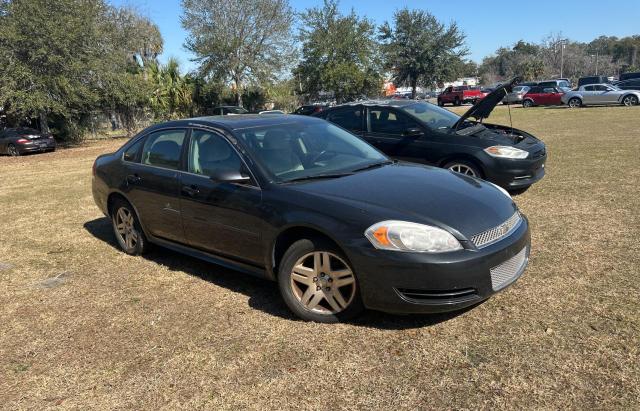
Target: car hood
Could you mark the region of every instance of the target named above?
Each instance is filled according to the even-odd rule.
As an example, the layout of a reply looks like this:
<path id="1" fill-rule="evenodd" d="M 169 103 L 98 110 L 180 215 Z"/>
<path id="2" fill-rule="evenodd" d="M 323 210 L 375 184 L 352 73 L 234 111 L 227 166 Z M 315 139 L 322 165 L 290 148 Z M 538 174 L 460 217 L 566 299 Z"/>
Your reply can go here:
<path id="1" fill-rule="evenodd" d="M 453 127 L 454 131 L 466 120 L 471 117 L 472 117 L 480 121 L 488 117 L 497 104 L 499 104 L 507 94 L 511 92 L 514 86 L 522 80 L 518 77 L 516 77 L 508 82 L 501 84 L 494 90 L 472 106 L 468 111 L 463 114 Z"/>
<path id="2" fill-rule="evenodd" d="M 397 163 L 339 178 L 298 183 L 289 185 L 290 189 L 301 191 L 307 194 L 345 202 L 357 207 L 378 221 L 386 219 L 397 219 L 439 226 L 455 233 L 468 237 L 497 226 L 507 220 L 517 209 L 513 201 L 494 185 L 481 180 L 438 168 L 407 163 Z"/>

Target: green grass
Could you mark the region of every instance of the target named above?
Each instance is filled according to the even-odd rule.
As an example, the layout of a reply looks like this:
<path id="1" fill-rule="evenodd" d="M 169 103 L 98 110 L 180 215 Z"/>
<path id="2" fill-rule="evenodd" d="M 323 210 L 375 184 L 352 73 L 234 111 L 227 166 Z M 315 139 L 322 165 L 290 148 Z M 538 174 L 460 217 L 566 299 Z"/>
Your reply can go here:
<path id="1" fill-rule="evenodd" d="M 146 258 L 129 257 L 116 249 L 109 224 L 93 204 L 90 187 L 92 161 L 98 154 L 115 149 L 123 141 L 103 141 L 50 154 L 17 158 L 0 157 L 0 204 L 2 220 L 0 231 L 0 404 L 8 409 L 78 408 L 339 409 L 525 408 L 636 409 L 640 403 L 640 108 L 528 109 L 511 109 L 513 124 L 542 138 L 548 147 L 547 177 L 515 200 L 531 221 L 533 246 L 530 265 L 524 276 L 513 286 L 478 307 L 458 315 L 407 317 L 368 313 L 354 324 L 320 325 L 294 320 L 280 299 L 276 285 L 158 248 Z M 498 106 L 490 121 L 508 124 L 508 108 Z"/>

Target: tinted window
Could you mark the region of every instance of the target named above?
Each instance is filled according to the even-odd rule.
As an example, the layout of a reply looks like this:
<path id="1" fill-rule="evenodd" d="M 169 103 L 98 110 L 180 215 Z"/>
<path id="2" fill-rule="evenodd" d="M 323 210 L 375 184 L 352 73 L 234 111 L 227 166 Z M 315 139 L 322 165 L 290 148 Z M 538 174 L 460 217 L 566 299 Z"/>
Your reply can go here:
<path id="1" fill-rule="evenodd" d="M 339 109 L 332 111 L 327 114 L 326 119 L 346 129 L 357 132 L 362 131 L 362 109 L 359 107 L 347 107 L 349 108 Z"/>
<path id="2" fill-rule="evenodd" d="M 123 160 L 125 161 L 134 162 L 138 162 L 139 158 L 138 155 L 142 146 L 144 139 L 139 139 L 139 140 L 126 149 L 124 153 L 123 154 Z"/>
<path id="3" fill-rule="evenodd" d="M 188 171 L 192 173 L 208 176 L 213 176 L 216 171 L 240 171 L 242 166 L 242 162 L 238 155 L 228 142 L 222 137 L 216 134 L 210 132 L 198 130 L 193 130 L 189 149 L 188 164 Z"/>
<path id="4" fill-rule="evenodd" d="M 594 91 L 594 86 L 585 86 L 584 89 L 586 91 Z"/>
<path id="5" fill-rule="evenodd" d="M 369 117 L 371 132 L 374 132 L 390 134 L 401 135 L 409 128 L 418 126 L 415 122 L 407 117 L 387 108 L 374 108 L 369 110 Z"/>
<path id="6" fill-rule="evenodd" d="M 155 166 L 172 169 L 178 169 L 180 162 L 180 154 L 185 135 L 185 130 L 167 130 L 153 133 L 148 136 L 145 142 L 142 155 L 142 163 Z"/>
<path id="7" fill-rule="evenodd" d="M 542 92 L 542 88 L 540 87 L 532 87 L 529 91 L 528 93 L 540 93 Z"/>
<path id="8" fill-rule="evenodd" d="M 595 89 L 593 90 L 598 91 L 608 91 L 609 89 L 609 88 L 603 85 L 597 85 L 592 87 Z"/>
<path id="9" fill-rule="evenodd" d="M 553 93 L 555 92 L 555 88 L 551 87 L 546 87 L 548 88 L 544 88 L 543 91 L 545 93 Z"/>

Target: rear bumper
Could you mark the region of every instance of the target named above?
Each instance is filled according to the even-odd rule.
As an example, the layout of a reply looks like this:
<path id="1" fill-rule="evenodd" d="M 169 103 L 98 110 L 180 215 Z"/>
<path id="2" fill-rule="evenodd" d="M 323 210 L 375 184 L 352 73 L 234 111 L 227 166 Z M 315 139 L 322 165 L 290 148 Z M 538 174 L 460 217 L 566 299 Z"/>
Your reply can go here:
<path id="1" fill-rule="evenodd" d="M 466 249 L 450 253 L 432 255 L 416 253 L 406 253 L 378 250 L 366 245 L 348 251 L 349 257 L 357 273 L 363 301 L 367 308 L 392 313 L 434 313 L 460 310 L 482 302 L 515 282 L 523 273 L 527 265 L 530 248 L 530 233 L 527 219 L 523 218 L 522 222 L 516 231 L 501 241 L 481 249 Z"/>
<path id="2" fill-rule="evenodd" d="M 35 153 L 39 152 L 52 151 L 56 149 L 56 145 L 55 141 L 48 141 L 41 144 L 36 143 L 26 144 L 16 144 L 15 146 L 20 154 Z"/>

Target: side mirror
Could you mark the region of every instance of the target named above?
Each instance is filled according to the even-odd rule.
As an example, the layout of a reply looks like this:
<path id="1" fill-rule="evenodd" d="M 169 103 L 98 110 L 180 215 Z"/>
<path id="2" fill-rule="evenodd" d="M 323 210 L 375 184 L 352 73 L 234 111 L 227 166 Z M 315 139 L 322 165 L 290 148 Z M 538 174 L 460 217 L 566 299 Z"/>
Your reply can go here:
<path id="1" fill-rule="evenodd" d="M 422 129 L 417 127 L 411 127 L 413 128 L 409 128 L 402 134 L 406 137 L 416 138 L 420 137 L 424 135 L 424 133 Z"/>
<path id="2" fill-rule="evenodd" d="M 220 183 L 246 183 L 252 179 L 247 175 L 238 170 L 216 170 L 210 178 L 212 181 Z"/>

